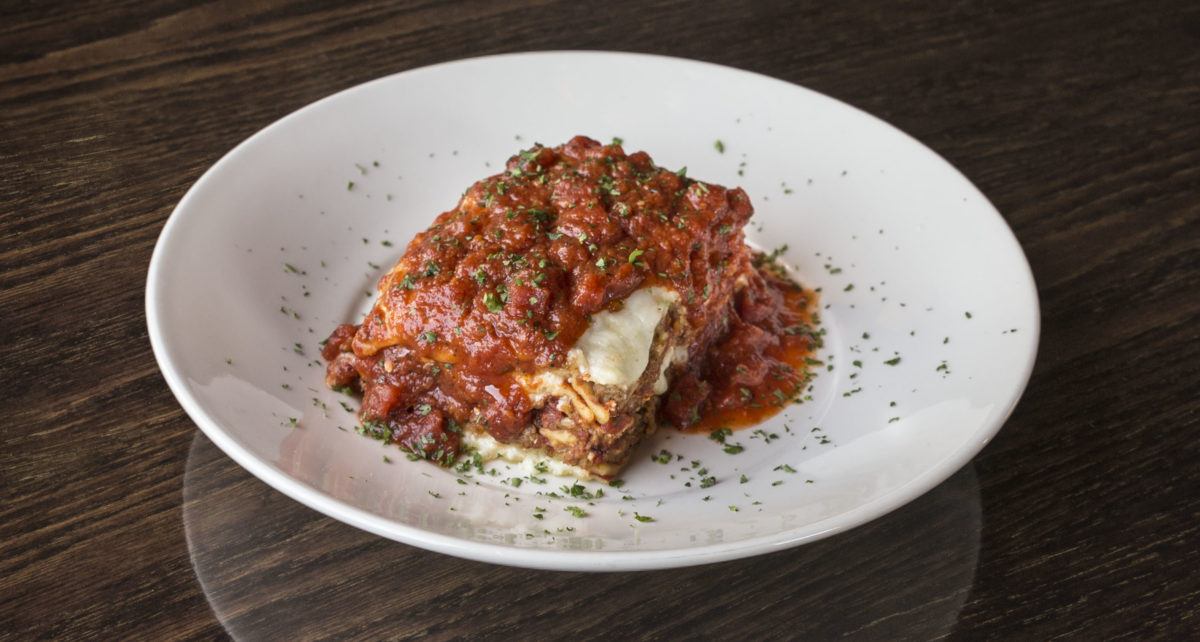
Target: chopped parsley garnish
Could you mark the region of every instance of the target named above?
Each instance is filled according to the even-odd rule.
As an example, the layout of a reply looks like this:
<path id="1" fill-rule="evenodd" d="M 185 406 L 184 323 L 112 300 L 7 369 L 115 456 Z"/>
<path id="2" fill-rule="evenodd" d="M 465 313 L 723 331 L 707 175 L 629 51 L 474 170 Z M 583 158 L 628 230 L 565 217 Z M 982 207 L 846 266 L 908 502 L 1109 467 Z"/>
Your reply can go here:
<path id="1" fill-rule="evenodd" d="M 603 490 L 598 490 L 595 492 L 588 491 L 587 487 L 576 481 L 572 486 L 562 486 L 560 489 L 564 494 L 574 498 L 589 500 L 603 497 Z"/>

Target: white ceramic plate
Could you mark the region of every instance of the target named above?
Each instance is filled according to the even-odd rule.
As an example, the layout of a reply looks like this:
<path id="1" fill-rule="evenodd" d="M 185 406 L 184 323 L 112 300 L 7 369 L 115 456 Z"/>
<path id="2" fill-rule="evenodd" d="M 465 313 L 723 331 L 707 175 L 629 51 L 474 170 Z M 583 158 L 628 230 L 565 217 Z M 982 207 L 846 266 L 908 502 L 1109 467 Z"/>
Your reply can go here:
<path id="1" fill-rule="evenodd" d="M 448 554 L 505 564 L 556 569 L 607 570 L 673 567 L 743 557 L 809 542 L 876 518 L 933 488 L 976 455 L 1010 415 L 1031 373 L 1039 332 L 1038 302 L 1028 263 L 1000 215 L 973 185 L 936 154 L 890 126 L 838 101 L 782 81 L 710 64 L 644 55 L 577 52 L 509 55 L 456 62 L 395 74 L 321 100 L 271 125 L 229 152 L 194 185 L 170 216 L 148 270 L 147 312 L 151 341 L 164 376 L 187 413 L 222 450 L 266 483 L 325 514 L 380 535 Z M 370 304 L 377 278 L 398 258 L 407 242 L 476 180 L 501 171 L 506 157 L 536 142 L 555 145 L 576 134 L 624 139 L 626 151 L 647 150 L 660 165 L 712 182 L 745 187 L 757 207 L 747 237 L 765 250 L 788 245 L 784 260 L 805 284 L 821 288 L 826 362 L 808 401 L 730 439 L 745 449 L 732 455 L 708 437 L 662 431 L 633 458 L 620 489 L 586 483 L 604 496 L 586 502 L 564 496 L 570 481 L 499 463 L 490 474 L 460 473 L 415 461 L 353 432 L 355 400 L 324 389 L 318 344 L 338 322 L 357 322 Z M 673 455 L 666 465 L 650 458 L 665 449 Z"/>

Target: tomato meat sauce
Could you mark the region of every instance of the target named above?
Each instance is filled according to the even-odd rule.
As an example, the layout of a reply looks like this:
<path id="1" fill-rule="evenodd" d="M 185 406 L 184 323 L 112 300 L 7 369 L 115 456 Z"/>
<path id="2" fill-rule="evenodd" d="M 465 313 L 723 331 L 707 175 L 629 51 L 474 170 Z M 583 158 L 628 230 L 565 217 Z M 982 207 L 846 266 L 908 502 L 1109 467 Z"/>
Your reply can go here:
<path id="1" fill-rule="evenodd" d="M 449 465 L 459 453 L 464 425 L 477 426 L 500 442 L 515 440 L 533 426 L 559 419 L 557 410 L 531 399 L 522 383 L 530 373 L 566 368 L 570 350 L 589 327 L 593 315 L 621 308 L 623 299 L 640 288 L 656 286 L 677 292 L 688 342 L 687 360 L 665 369 L 670 387 L 657 404 L 657 423 L 689 431 L 744 427 L 760 421 L 801 397 L 810 379 L 809 366 L 820 343 L 814 293 L 795 284 L 772 259 L 748 249 L 742 229 L 754 211 L 744 191 L 698 181 L 657 166 L 644 151 L 626 155 L 619 144 L 606 145 L 579 136 L 559 147 L 536 146 L 509 158 L 504 172 L 475 183 L 450 210 L 412 240 L 398 264 L 379 280 L 379 298 L 361 324 L 336 327 L 324 346 L 328 385 L 362 393 L 362 432 L 399 445 L 413 455 Z"/>
<path id="2" fill-rule="evenodd" d="M 814 374 L 811 367 L 819 364 L 815 357 L 816 350 L 822 346 L 822 336 L 817 328 L 816 293 L 797 285 L 773 266 L 759 266 L 759 279 L 751 279 L 747 287 L 735 293 L 723 335 L 683 373 L 675 378 L 659 411 L 660 422 L 687 432 L 706 433 L 724 428 L 734 430 L 757 424 L 777 413 L 788 404 L 801 400 Z"/>

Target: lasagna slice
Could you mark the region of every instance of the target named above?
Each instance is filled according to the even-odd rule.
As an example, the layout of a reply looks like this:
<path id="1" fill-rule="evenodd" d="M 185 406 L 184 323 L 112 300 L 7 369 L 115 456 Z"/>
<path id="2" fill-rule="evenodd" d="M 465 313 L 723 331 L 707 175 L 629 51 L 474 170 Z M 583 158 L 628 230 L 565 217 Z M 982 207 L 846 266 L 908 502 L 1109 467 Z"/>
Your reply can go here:
<path id="1" fill-rule="evenodd" d="M 411 455 L 449 465 L 465 452 L 510 459 L 543 458 L 560 464 L 554 472 L 612 478 L 628 460 L 635 446 L 657 428 L 662 417 L 681 429 L 745 396 L 734 389 L 769 396 L 795 396 L 799 375 L 780 379 L 780 371 L 802 372 L 786 361 L 811 347 L 811 334 L 791 331 L 802 322 L 803 290 L 756 267 L 741 230 L 753 212 L 745 192 L 697 181 L 655 165 L 649 156 L 578 136 L 559 147 L 535 146 L 508 159 L 505 172 L 474 183 L 453 207 L 412 240 L 401 259 L 379 282 L 377 301 L 360 325 L 339 325 L 324 346 L 328 386 L 361 392 L 363 430 L 401 447 Z M 730 369 L 720 345 L 727 345 L 751 366 Z M 789 336 L 805 343 L 797 353 Z"/>

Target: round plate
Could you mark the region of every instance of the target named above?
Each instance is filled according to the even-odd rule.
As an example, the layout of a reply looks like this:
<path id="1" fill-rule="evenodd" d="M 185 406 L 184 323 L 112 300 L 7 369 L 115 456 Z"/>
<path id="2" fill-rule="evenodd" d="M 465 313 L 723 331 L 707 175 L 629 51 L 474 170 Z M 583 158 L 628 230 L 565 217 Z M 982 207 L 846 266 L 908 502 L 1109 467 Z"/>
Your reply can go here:
<path id="1" fill-rule="evenodd" d="M 223 451 L 269 485 L 325 514 L 385 537 L 453 555 L 505 564 L 553 569 L 608 570 L 674 567 L 754 555 L 814 540 L 864 523 L 923 494 L 960 468 L 984 446 L 1011 413 L 1032 371 L 1039 331 L 1038 301 L 1028 263 L 1001 216 L 969 181 L 929 149 L 874 117 L 817 93 L 760 75 L 693 61 L 632 54 L 551 52 L 472 59 L 404 72 L 352 88 L 299 110 L 246 140 L 205 173 L 180 202 L 161 234 L 148 271 L 147 312 L 151 342 L 164 376 L 186 412 Z M 757 208 L 746 235 L 760 249 L 776 250 L 801 282 L 819 289 L 825 341 L 818 375 L 806 401 L 721 443 L 707 437 L 660 430 L 636 455 L 617 486 L 559 478 L 510 463 L 457 471 L 406 460 L 398 450 L 354 434 L 356 400 L 325 389 L 318 344 L 338 323 L 359 321 L 371 302 L 378 277 L 397 260 L 406 244 L 476 180 L 500 172 L 507 157 L 537 142 L 555 146 L 575 135 L 623 139 L 626 152 L 646 150 L 658 164 L 709 182 L 744 186 Z"/>

